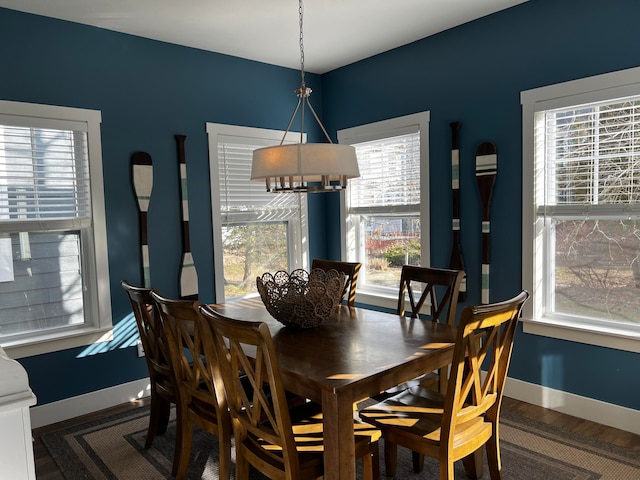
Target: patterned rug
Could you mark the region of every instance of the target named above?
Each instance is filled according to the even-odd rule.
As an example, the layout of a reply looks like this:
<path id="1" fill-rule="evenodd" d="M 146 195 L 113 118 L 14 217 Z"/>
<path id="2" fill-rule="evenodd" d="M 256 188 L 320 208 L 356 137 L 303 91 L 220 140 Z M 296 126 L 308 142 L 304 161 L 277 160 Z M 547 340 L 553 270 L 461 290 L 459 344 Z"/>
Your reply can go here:
<path id="1" fill-rule="evenodd" d="M 89 479 L 94 480 L 157 480 L 171 478 L 171 470 L 175 430 L 174 413 L 167 433 L 155 439 L 152 447 L 147 450 L 143 449 L 148 419 L 148 405 L 135 410 L 110 416 L 100 420 L 79 425 L 72 428 L 43 435 L 42 439 L 67 480 Z M 501 443 L 503 479 L 508 480 L 636 480 L 640 478 L 640 454 L 611 444 L 582 437 L 547 424 L 534 421 L 503 410 L 501 417 Z M 217 480 L 217 439 L 203 431 L 195 430 L 188 480 Z M 399 447 L 397 480 L 438 478 L 438 463 L 426 457 L 424 471 L 418 475 L 412 472 L 411 453 Z M 462 464 L 456 466 L 456 479 L 467 479 Z M 264 480 L 264 476 L 257 472 L 252 472 L 252 480 Z M 381 445 L 381 478 L 385 478 L 382 449 Z M 489 477 L 485 459 L 485 478 Z M 358 466 L 358 478 L 362 477 Z"/>

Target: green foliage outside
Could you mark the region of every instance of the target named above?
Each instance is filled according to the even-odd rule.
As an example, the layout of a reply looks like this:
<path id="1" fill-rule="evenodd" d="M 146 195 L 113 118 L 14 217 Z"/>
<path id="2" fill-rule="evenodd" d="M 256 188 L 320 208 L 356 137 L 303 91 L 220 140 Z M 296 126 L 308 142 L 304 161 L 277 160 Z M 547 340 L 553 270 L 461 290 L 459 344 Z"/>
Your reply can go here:
<path id="1" fill-rule="evenodd" d="M 420 264 L 420 257 L 421 253 L 420 244 L 418 241 L 407 242 L 394 245 L 385 250 L 383 254 L 390 266 L 401 266 L 405 264 L 418 265 Z"/>

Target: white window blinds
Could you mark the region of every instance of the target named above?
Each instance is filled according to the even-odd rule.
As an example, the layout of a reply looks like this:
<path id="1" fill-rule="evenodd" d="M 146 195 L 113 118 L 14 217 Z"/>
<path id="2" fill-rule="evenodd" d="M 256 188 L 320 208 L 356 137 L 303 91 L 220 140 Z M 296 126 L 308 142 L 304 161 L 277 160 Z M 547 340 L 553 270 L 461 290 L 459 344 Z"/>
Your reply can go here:
<path id="1" fill-rule="evenodd" d="M 35 126 L 25 126 L 19 117 L 2 116 L 0 120 L 0 221 L 32 221 L 66 219 L 82 219 L 89 223 L 91 216 L 91 206 L 87 138 L 87 132 L 80 122 L 66 122 L 65 128 L 42 128 Z"/>
<path id="2" fill-rule="evenodd" d="M 258 139 L 225 135 L 220 135 L 218 139 L 219 179 L 221 212 L 223 216 L 223 222 L 229 222 L 283 220 L 290 218 L 298 214 L 298 195 L 283 193 L 274 194 L 266 191 L 264 181 L 252 181 L 250 178 L 253 149 L 273 144 L 273 142 L 262 141 Z"/>
<path id="3" fill-rule="evenodd" d="M 603 211 L 615 205 L 634 204 L 634 211 L 640 202 L 640 97 L 629 97 L 612 101 L 592 103 L 569 108 L 550 110 L 538 114 L 538 139 L 545 139 L 544 144 L 546 149 L 544 202 L 547 207 L 556 206 L 553 210 L 560 212 L 569 207 L 579 205 L 583 208 L 601 206 L 598 210 Z"/>
<path id="4" fill-rule="evenodd" d="M 361 177 L 350 180 L 349 187 L 349 208 L 353 211 L 363 213 L 367 212 L 374 213 L 381 209 L 388 213 L 416 210 L 415 206 L 420 204 L 420 139 L 419 132 L 415 132 L 382 139 L 355 144 Z"/>

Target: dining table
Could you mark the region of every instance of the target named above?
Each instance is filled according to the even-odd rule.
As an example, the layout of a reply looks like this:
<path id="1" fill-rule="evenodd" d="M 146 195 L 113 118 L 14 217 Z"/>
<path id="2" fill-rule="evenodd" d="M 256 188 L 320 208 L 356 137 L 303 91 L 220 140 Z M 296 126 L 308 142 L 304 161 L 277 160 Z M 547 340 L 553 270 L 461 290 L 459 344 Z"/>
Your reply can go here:
<path id="1" fill-rule="evenodd" d="M 452 359 L 456 332 L 455 326 L 370 309 L 340 305 L 331 316 L 317 327 L 300 329 L 285 326 L 270 315 L 259 297 L 228 301 L 210 306 L 222 315 L 241 320 L 265 322 L 269 327 L 272 336 L 283 383 L 286 390 L 321 404 L 323 415 L 325 480 L 352 480 L 356 478 L 353 422 L 354 404 L 423 374 L 449 365 Z"/>

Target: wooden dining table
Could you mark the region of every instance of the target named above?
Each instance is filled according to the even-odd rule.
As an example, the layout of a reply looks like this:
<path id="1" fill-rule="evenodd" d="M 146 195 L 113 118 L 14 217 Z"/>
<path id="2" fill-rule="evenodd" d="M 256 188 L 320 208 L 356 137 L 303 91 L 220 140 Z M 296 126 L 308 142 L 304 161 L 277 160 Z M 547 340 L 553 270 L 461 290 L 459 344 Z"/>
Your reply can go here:
<path id="1" fill-rule="evenodd" d="M 259 298 L 251 298 L 210 305 L 224 316 L 242 320 L 267 322 L 272 335 L 285 389 L 321 404 L 323 413 L 325 480 L 353 480 L 356 476 L 356 467 L 353 434 L 353 404 L 428 372 L 450 364 L 454 347 L 456 328 L 445 324 L 431 322 L 363 308 L 340 306 L 330 318 L 317 327 L 308 329 L 295 329 L 286 327 L 271 316 Z"/>

